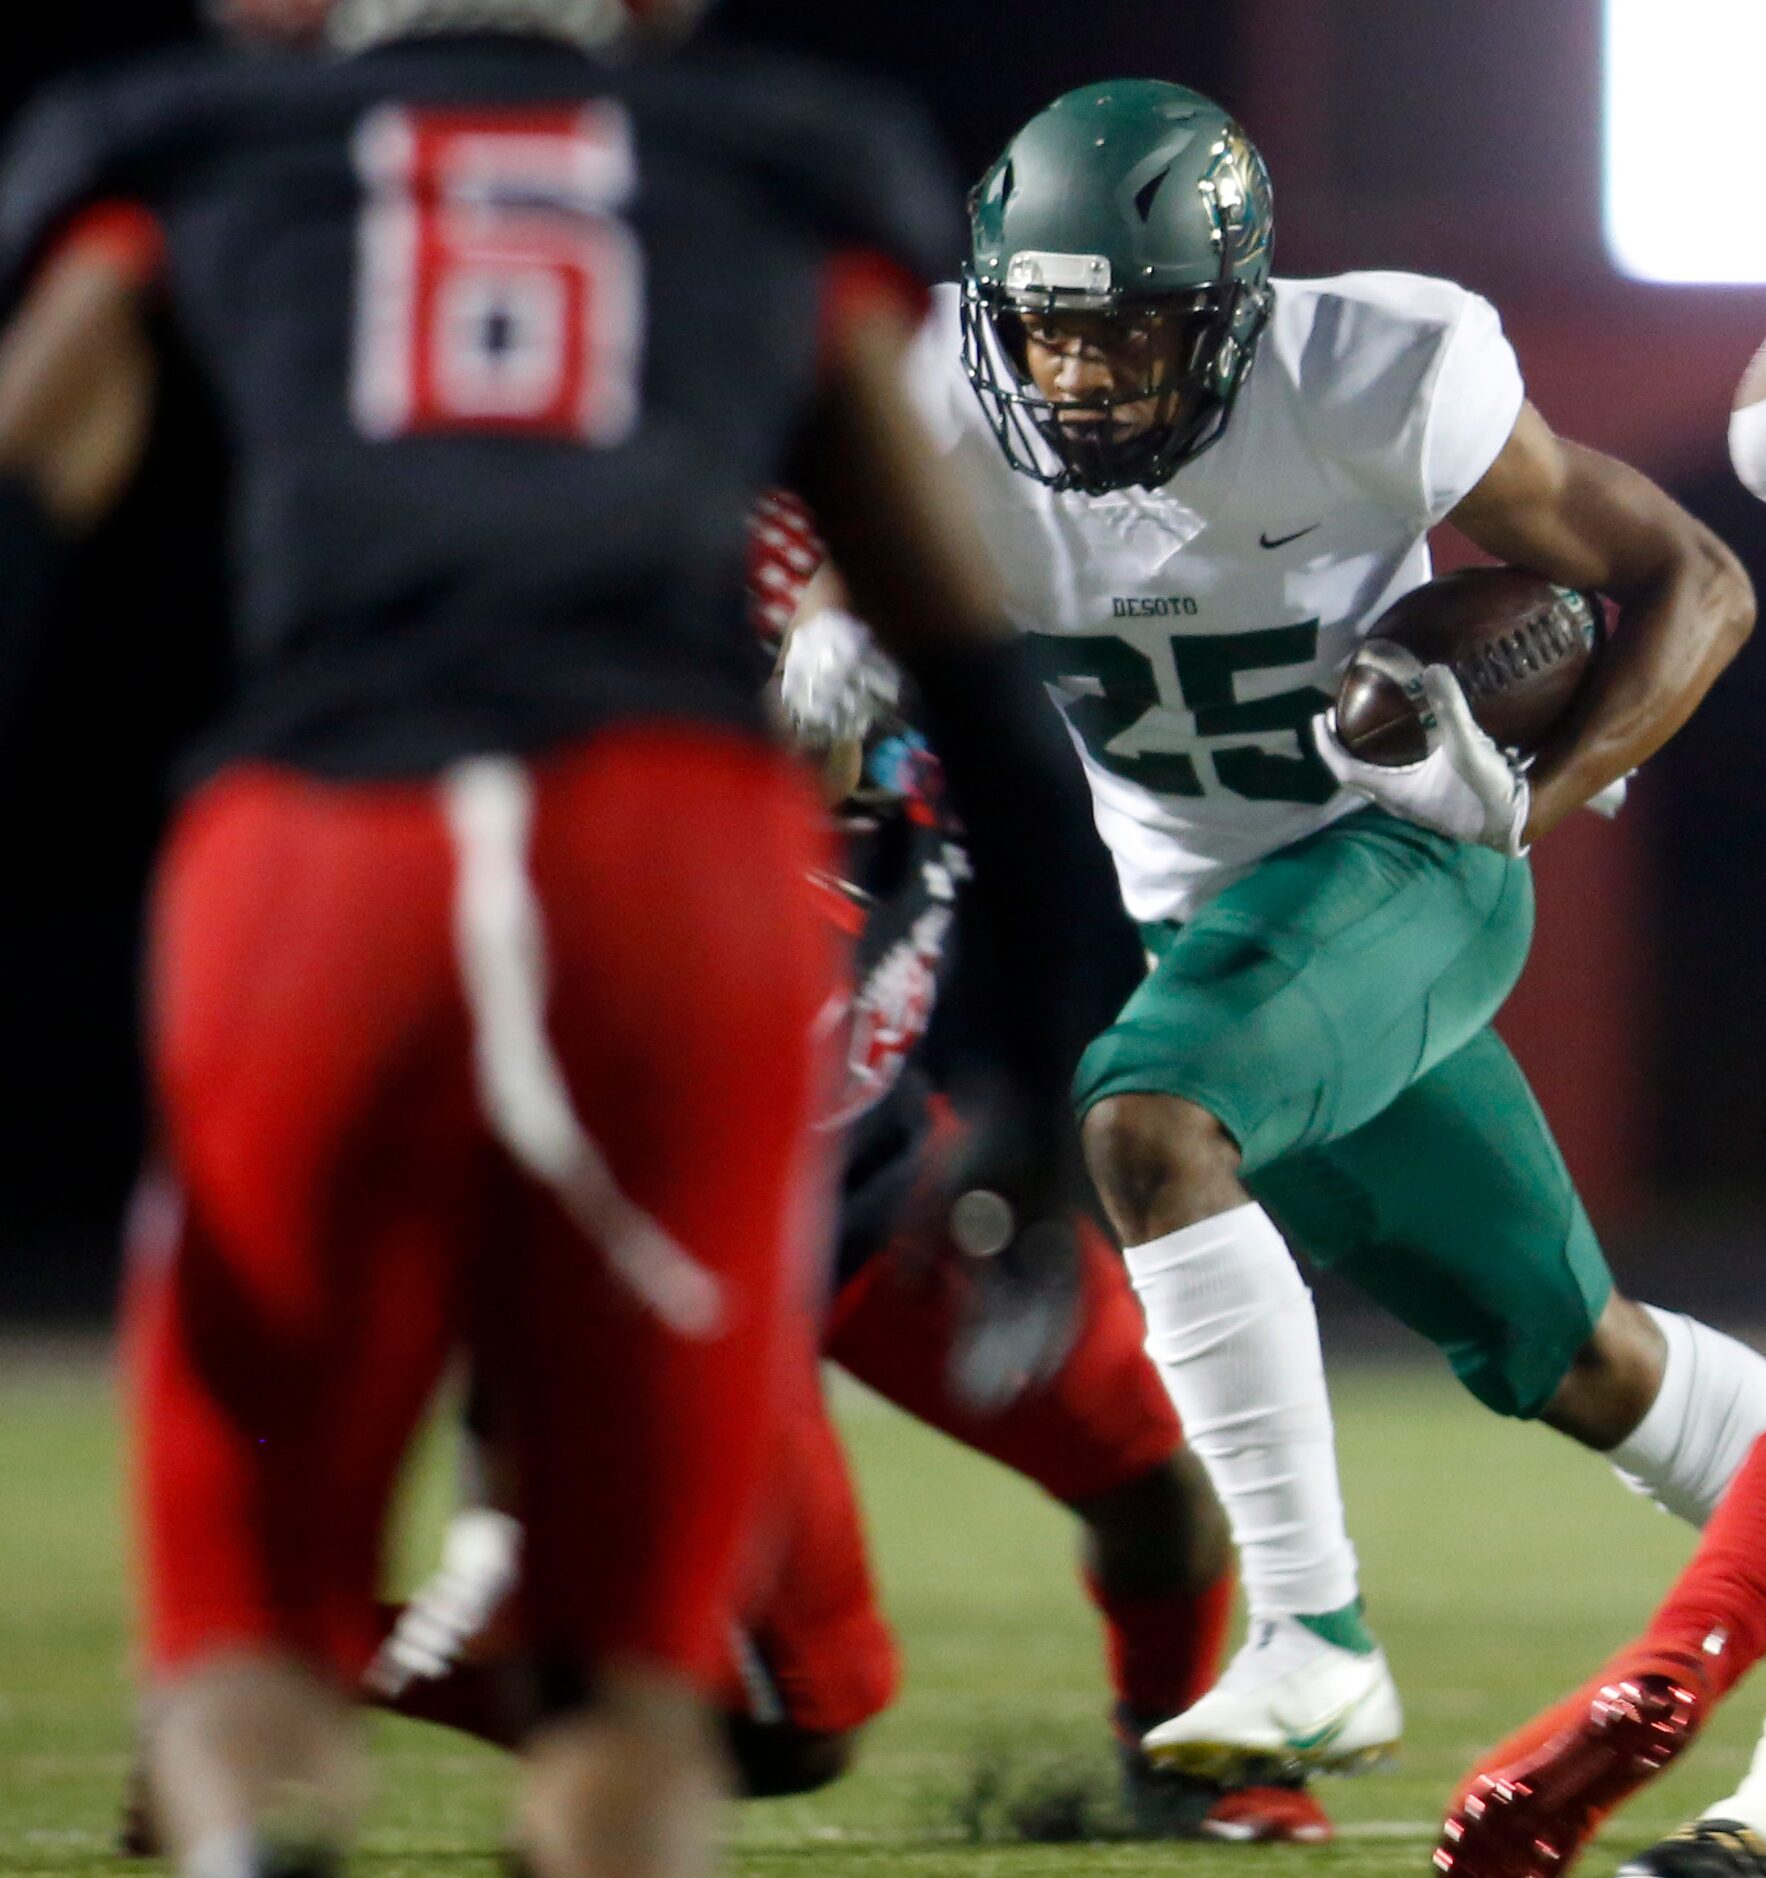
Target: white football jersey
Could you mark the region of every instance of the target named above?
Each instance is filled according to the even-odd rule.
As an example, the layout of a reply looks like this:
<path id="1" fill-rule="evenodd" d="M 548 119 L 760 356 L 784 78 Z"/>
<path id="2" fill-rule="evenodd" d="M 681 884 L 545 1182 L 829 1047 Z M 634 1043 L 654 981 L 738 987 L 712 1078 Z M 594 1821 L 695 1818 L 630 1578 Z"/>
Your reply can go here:
<path id="1" fill-rule="evenodd" d="M 1003 584 L 1009 614 L 1046 656 L 1045 674 L 1083 757 L 1100 831 L 1113 853 L 1128 911 L 1139 920 L 1183 919 L 1262 858 L 1362 805 L 1337 787 L 1313 749 L 1308 722 L 1333 697 L 1336 677 L 1358 639 L 1399 595 L 1431 577 L 1425 535 L 1480 479 L 1509 437 L 1524 398 L 1519 368 L 1492 306 L 1460 286 L 1415 275 L 1367 272 L 1318 281 L 1278 280 L 1272 314 L 1222 439 L 1158 490 L 1058 494 L 1008 466 L 961 366 L 958 290 L 944 287 L 909 360 L 915 398 L 941 447 L 955 459 Z"/>

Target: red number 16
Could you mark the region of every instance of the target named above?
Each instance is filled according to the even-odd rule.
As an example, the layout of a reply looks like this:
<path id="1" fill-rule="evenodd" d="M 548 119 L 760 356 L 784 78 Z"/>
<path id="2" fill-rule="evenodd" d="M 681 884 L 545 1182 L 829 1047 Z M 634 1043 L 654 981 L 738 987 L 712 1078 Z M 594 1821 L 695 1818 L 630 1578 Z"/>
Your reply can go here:
<path id="1" fill-rule="evenodd" d="M 355 162 L 367 196 L 361 224 L 353 406 L 357 424 L 372 437 L 474 431 L 574 438 L 605 447 L 629 435 L 638 417 L 643 331 L 642 263 L 635 236 L 618 214 L 635 191 L 636 171 L 628 120 L 616 105 L 489 112 L 386 108 L 366 119 L 358 135 Z"/>

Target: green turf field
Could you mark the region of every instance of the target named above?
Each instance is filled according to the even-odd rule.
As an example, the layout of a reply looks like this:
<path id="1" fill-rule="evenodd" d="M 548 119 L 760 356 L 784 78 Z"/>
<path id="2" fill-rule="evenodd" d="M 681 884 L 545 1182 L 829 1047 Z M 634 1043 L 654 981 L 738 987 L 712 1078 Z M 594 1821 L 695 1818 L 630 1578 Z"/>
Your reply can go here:
<path id="1" fill-rule="evenodd" d="M 1474 1749 L 1587 1670 L 1639 1620 L 1687 1547 L 1685 1535 L 1548 1432 L 1495 1423 L 1431 1370 L 1347 1369 L 1336 1388 L 1346 1488 L 1372 1610 L 1408 1700 L 1409 1746 L 1400 1769 L 1328 1789 L 1342 1836 L 1329 1850 L 1014 1843 L 1023 1816 L 1100 1818 L 1110 1779 L 1092 1622 L 1069 1573 L 1064 1519 L 1007 1476 L 863 1400 L 846 1416 L 890 1609 L 906 1644 L 908 1688 L 898 1708 L 875 1729 L 857 1774 L 813 1800 L 755 1805 L 740 1816 L 733 1869 L 756 1878 L 830 1878 L 887 1871 L 923 1878 L 1168 1873 L 1424 1872 L 1440 1798 Z M 0 1355 L 0 1872 L 115 1873 L 107 1842 L 126 1748 L 128 1707 L 116 1441 L 103 1379 L 89 1362 L 53 1369 Z M 379 1791 L 358 1868 L 388 1878 L 429 1872 L 475 1878 L 493 1871 L 505 1771 L 497 1758 L 416 1726 L 385 1722 L 376 1731 Z M 1639 1801 L 1585 1867 L 1594 1878 L 1697 1801 L 1718 1795 L 1744 1761 L 1760 1711 L 1745 1692 L 1686 1768 Z"/>

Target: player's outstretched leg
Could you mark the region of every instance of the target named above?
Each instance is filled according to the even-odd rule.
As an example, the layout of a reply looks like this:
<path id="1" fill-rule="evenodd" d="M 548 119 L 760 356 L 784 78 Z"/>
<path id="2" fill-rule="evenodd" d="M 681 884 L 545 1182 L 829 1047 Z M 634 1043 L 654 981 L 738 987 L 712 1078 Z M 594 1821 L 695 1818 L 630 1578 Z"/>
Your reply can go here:
<path id="1" fill-rule="evenodd" d="M 142 1586 L 147 1756 L 157 1826 L 185 1872 L 225 1878 L 322 1866 L 329 1855 L 298 1848 L 342 1845 L 353 1809 L 351 1688 L 376 1643 L 375 1591 L 386 1515 L 404 1453 L 461 1331 L 470 1245 L 461 1222 L 481 1216 L 481 1136 L 466 1038 L 459 1034 L 448 851 L 424 791 L 315 790 L 279 772 L 247 770 L 217 780 L 185 810 L 162 865 L 154 923 L 151 1023 L 155 1088 L 176 1189 L 148 1192 L 136 1210 L 125 1311 Z M 437 1039 L 419 1077 L 408 1073 L 413 1036 Z"/>
<path id="2" fill-rule="evenodd" d="M 1498 1762 L 1472 1780 L 1448 1816 L 1433 1861 L 1436 1869 L 1455 1878 L 1554 1878 L 1573 1862 L 1608 1812 L 1677 1757 L 1694 1738 L 1706 1710 L 1706 1694 L 1695 1668 L 1645 1657 L 1632 1664 L 1621 1662 L 1580 1703 L 1580 1714 L 1528 1754 Z"/>
<path id="3" fill-rule="evenodd" d="M 1087 1589 L 1104 1623 L 1108 1666 L 1116 1699 L 1114 1716 L 1124 1799 L 1134 1831 L 1147 1838 L 1214 1838 L 1237 1843 L 1327 1843 L 1334 1835 L 1329 1818 L 1298 1777 L 1231 1785 L 1157 1764 L 1141 1743 L 1149 1730 L 1205 1699 L 1217 1676 L 1236 1586 L 1227 1559 L 1224 1525 L 1217 1517 L 1198 1522 L 1194 1509 L 1213 1505 L 1200 1464 L 1181 1447 L 1155 1467 L 1116 1488 L 1068 1503 L 1084 1529 Z"/>
<path id="4" fill-rule="evenodd" d="M 1148 1836 L 1318 1842 L 1331 1836 L 1329 1819 L 1304 1790 L 1155 1769 L 1138 1745 L 1143 1729 L 1204 1698 L 1216 1675 L 1232 1596 L 1227 1527 L 1202 1467 L 1188 1450 L 1164 1385 L 1143 1348 L 1145 1325 L 1116 1255 L 1096 1229 L 1087 1229 L 1082 1323 L 1063 1369 L 998 1416 L 983 1417 L 953 1398 L 946 1376 L 954 1309 L 938 1270 L 913 1276 L 911 1263 L 879 1256 L 848 1282 L 837 1302 L 827 1350 L 834 1359 L 885 1398 L 1035 1483 L 1074 1512 L 1082 1527 L 1087 1589 L 1103 1622 L 1127 1804 L 1137 1828 Z"/>
<path id="5" fill-rule="evenodd" d="M 521 1175 L 494 1270 L 472 1319 L 471 1353 L 507 1447 L 523 1524 L 521 1620 L 544 1720 L 526 1732 L 517 1843 L 540 1878 L 691 1878 L 710 1867 L 720 1785 L 711 1702 L 768 1495 L 768 1468 L 785 1379 L 810 1361 L 801 1272 L 802 1222 L 818 1218 L 827 1166 L 811 1125 L 824 1083 L 812 1026 L 833 985 L 826 936 L 799 885 L 819 857 L 816 812 L 797 773 L 772 754 L 720 734 L 647 726 L 603 733 L 541 776 L 498 763 L 463 766 L 449 782 L 449 824 L 459 858 L 458 920 L 487 1119 Z M 717 952 L 719 971 L 682 979 L 677 959 L 696 950 Z"/>
<path id="6" fill-rule="evenodd" d="M 541 1728 L 526 1744 L 517 1829 L 527 1867 L 548 1874 L 671 1874 L 708 1874 L 722 1789 L 710 1724 L 697 1689 L 657 1671 L 607 1669 L 600 1677 L 595 1704 Z"/>
<path id="7" fill-rule="evenodd" d="M 1627 1485 L 1685 1521 L 1701 1527 L 1719 1503 L 1756 1440 L 1766 1431 L 1766 1357 L 1695 1319 L 1613 1294 L 1555 1392 L 1540 1411 L 1540 1420 L 1605 1455 Z"/>
<path id="8" fill-rule="evenodd" d="M 1589 1685 L 1537 1717 L 1487 1756 L 1465 1781 L 1449 1814 L 1435 1862 L 1439 1870 L 1468 1878 L 1546 1878 L 1571 1862 L 1607 1814 L 1684 1750 L 1719 1699 L 1766 1651 L 1766 1444 L 1757 1441 L 1708 1525 L 1693 1558 L 1641 1637 L 1618 1653 Z M 1705 1855 L 1722 1850 L 1717 1834 L 1685 1841 L 1697 1871 Z"/>
<path id="9" fill-rule="evenodd" d="M 326 1878 L 339 1868 L 335 1849 L 345 1838 L 356 1785 L 349 1706 L 334 1686 L 294 1659 L 256 1651 L 216 1656 L 157 1690 L 149 1734 L 149 1775 L 157 1827 L 184 1870 L 228 1878 Z"/>
<path id="10" fill-rule="evenodd" d="M 1403 1722 L 1388 1666 L 1361 1616 L 1356 1558 L 1346 1528 L 1335 1462 L 1334 1435 L 1312 1300 L 1278 1231 L 1237 1181 L 1238 1148 L 1214 1117 L 1193 1103 L 1169 1095 L 1134 1093 L 1104 1099 L 1085 1118 L 1087 1158 L 1118 1233 L 1147 1321 L 1147 1347 L 1177 1408 L 1189 1446 L 1203 1460 L 1230 1519 L 1252 1619 L 1249 1640 L 1210 1693 L 1148 1733 L 1144 1746 L 1155 1761 L 1186 1773 L 1235 1785 L 1367 1767 L 1395 1752 Z"/>

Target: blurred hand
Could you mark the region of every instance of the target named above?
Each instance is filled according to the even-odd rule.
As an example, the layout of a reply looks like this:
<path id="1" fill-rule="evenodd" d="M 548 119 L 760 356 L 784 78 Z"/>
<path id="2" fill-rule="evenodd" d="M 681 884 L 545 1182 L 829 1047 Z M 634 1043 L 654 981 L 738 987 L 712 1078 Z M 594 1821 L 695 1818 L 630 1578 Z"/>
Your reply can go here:
<path id="1" fill-rule="evenodd" d="M 1077 1337 L 1081 1301 L 1077 1237 L 1069 1218 L 1045 1218 L 1026 1225 L 1002 1251 L 987 1257 L 966 1259 L 963 1270 L 965 1296 L 963 1316 L 950 1356 L 949 1382 L 955 1398 L 976 1412 L 995 1415 L 1010 1407 L 1023 1393 L 1057 1374 Z"/>
<path id="2" fill-rule="evenodd" d="M 795 627 L 786 645 L 780 670 L 780 696 L 795 735 L 815 749 L 862 739 L 878 718 L 895 710 L 900 697 L 901 675 L 894 663 L 878 649 L 866 626 L 841 609 L 827 606 Z"/>
<path id="3" fill-rule="evenodd" d="M 955 1397 L 977 1413 L 998 1413 L 1059 1370 L 1077 1335 L 1081 1305 L 1080 1250 L 1073 1220 L 1078 1193 L 1076 1139 L 1064 1114 L 1053 1127 L 1025 1128 L 1021 1119 L 1003 1115 L 978 1130 L 963 1161 L 956 1197 L 949 1207 L 946 1238 L 955 1251 L 962 1314 L 950 1357 L 949 1380 Z"/>
<path id="4" fill-rule="evenodd" d="M 1514 857 L 1526 851 L 1524 832 L 1532 804 L 1528 782 L 1517 764 L 1476 722 L 1458 680 L 1445 665 L 1423 666 L 1411 690 L 1423 718 L 1429 753 L 1419 762 L 1396 766 L 1375 764 L 1355 757 L 1339 739 L 1334 708 L 1313 719 L 1314 740 L 1323 761 L 1342 785 L 1394 814 L 1458 840 L 1484 845 Z"/>

